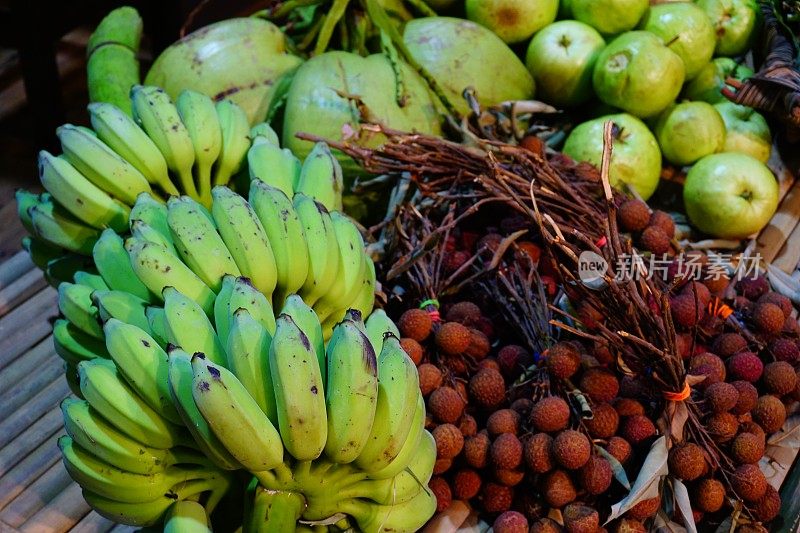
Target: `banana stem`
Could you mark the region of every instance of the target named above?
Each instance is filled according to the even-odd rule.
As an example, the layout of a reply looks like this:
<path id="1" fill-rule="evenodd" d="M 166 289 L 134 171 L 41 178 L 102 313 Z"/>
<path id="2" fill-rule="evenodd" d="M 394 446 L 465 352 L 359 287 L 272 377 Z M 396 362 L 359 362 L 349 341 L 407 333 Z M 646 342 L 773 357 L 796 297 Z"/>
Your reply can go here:
<path id="1" fill-rule="evenodd" d="M 172 464 L 189 464 L 198 465 L 214 469 L 217 468 L 215 464 L 202 453 L 193 448 L 187 448 L 180 446 L 171 449 L 170 452 Z"/>
<path id="2" fill-rule="evenodd" d="M 186 170 L 182 170 L 178 172 L 178 178 L 180 182 L 183 189 L 183 193 L 195 199 L 199 198 L 198 192 L 196 188 L 194 183 L 194 179 L 191 172 L 191 169 Z"/>
<path id="3" fill-rule="evenodd" d="M 313 54 L 318 55 L 326 51 L 334 30 L 339 21 L 344 15 L 350 0 L 334 0 L 332 5 L 325 17 L 324 22 L 320 30 L 319 34 Z"/>
<path id="4" fill-rule="evenodd" d="M 199 200 L 205 207 L 210 208 L 212 203 L 211 188 L 211 165 L 198 165 L 197 172 L 197 179 L 199 196 Z"/>

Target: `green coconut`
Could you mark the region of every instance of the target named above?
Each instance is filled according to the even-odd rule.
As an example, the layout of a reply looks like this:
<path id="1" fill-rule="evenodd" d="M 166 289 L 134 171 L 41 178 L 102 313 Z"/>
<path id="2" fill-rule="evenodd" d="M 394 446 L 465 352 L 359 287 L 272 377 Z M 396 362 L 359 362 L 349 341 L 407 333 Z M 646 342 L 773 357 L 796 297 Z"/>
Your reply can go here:
<path id="1" fill-rule="evenodd" d="M 263 122 L 281 76 L 301 65 L 302 59 L 287 52 L 285 36 L 276 25 L 263 19 L 251 18 L 233 18 L 206 26 L 188 35 L 170 46 L 156 59 L 145 80 L 145 84 L 162 86 L 173 99 L 186 88 L 205 93 L 215 99 L 228 98 L 244 109 L 251 124 Z"/>
<path id="2" fill-rule="evenodd" d="M 404 90 L 404 106 L 398 105 L 396 77 L 390 61 L 382 53 L 364 57 L 341 51 L 330 51 L 308 60 L 296 71 L 289 89 L 284 111 L 283 144 L 302 160 L 313 149 L 314 143 L 296 138 L 297 132 L 306 132 L 327 139 L 339 141 L 357 130 L 361 122 L 376 122 L 395 129 L 437 135 L 441 135 L 440 118 L 424 80 L 404 62 L 399 64 Z M 384 136 L 375 134 L 360 137 L 359 141 L 363 146 L 376 147 L 385 141 Z M 357 167 L 352 160 L 338 153 L 343 169 L 353 172 Z"/>
<path id="3" fill-rule="evenodd" d="M 467 20 L 447 17 L 417 18 L 407 23 L 403 37 L 405 44 L 413 58 L 433 76 L 447 97 L 460 113 L 467 113 L 469 109 L 462 95 L 467 86 L 475 90 L 478 100 L 482 105 L 487 106 L 510 100 L 523 100 L 533 98 L 535 91 L 534 79 L 523 63 L 505 43 L 489 29 Z"/>

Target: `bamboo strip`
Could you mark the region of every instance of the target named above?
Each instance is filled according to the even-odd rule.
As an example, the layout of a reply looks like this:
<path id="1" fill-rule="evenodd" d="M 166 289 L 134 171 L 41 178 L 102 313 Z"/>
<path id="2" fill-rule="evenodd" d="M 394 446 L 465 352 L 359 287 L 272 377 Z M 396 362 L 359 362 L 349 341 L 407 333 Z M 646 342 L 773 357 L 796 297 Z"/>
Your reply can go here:
<path id="1" fill-rule="evenodd" d="M 4 508 L 7 504 L 13 500 L 44 472 L 51 466 L 60 459 L 60 452 L 54 439 L 61 432 L 57 432 L 40 444 L 35 450 L 16 465 L 13 469 L 0 479 L 0 509 Z"/>
<path id="2" fill-rule="evenodd" d="M 0 450 L 0 478 L 8 472 L 31 452 L 43 442 L 52 437 L 56 432 L 60 432 L 63 421 L 60 409 L 56 408 L 51 410 L 29 427 L 10 443 Z"/>
<path id="3" fill-rule="evenodd" d="M 50 410 L 57 407 L 61 400 L 69 394 L 69 389 L 65 378 L 58 378 L 49 385 L 22 407 L 0 422 L 0 446 L 4 447 L 28 427 Z"/>
<path id="4" fill-rule="evenodd" d="M 63 379 L 64 370 L 63 363 L 59 357 L 52 353 L 52 356 L 39 367 L 36 372 L 31 373 L 19 380 L 9 383 L 13 385 L 6 389 L 0 397 L 0 403 L 7 412 L 15 411 L 49 384 L 58 379 Z"/>
<path id="5" fill-rule="evenodd" d="M 15 383 L 31 373 L 36 371 L 52 357 L 54 353 L 53 336 L 49 335 L 23 355 L 25 357 L 19 357 L 6 367 L 0 370 L 0 382 L 5 383 Z"/>
<path id="6" fill-rule="evenodd" d="M 71 484 L 72 480 L 61 462 L 56 462 L 43 474 L 10 503 L 0 513 L 0 520 L 14 527 L 19 528 L 40 510 L 53 500 Z"/>
<path id="7" fill-rule="evenodd" d="M 43 290 L 8 314 L 0 319 L 0 371 L 51 332 L 51 325 L 48 319 L 57 316 L 56 291 L 48 287 Z"/>
<path id="8" fill-rule="evenodd" d="M 66 489 L 28 520 L 19 530 L 24 533 L 62 533 L 67 531 L 89 513 L 91 509 L 83 498 L 80 486 L 76 484 L 70 484 Z"/>
<path id="9" fill-rule="evenodd" d="M 16 280 L 24 275 L 29 271 L 33 271 L 37 270 L 26 251 L 23 250 L 18 252 L 10 258 L 0 264 L 0 290 L 4 289 L 12 284 Z"/>
<path id="10" fill-rule="evenodd" d="M 12 284 L 0 290 L 0 317 L 5 315 L 10 312 L 19 304 L 34 294 L 40 291 L 48 285 L 41 271 L 37 270 L 31 270 L 18 279 Z"/>
<path id="11" fill-rule="evenodd" d="M 115 526 L 113 522 L 102 516 L 95 511 L 92 511 L 82 519 L 71 531 L 71 533 L 105 533 Z"/>

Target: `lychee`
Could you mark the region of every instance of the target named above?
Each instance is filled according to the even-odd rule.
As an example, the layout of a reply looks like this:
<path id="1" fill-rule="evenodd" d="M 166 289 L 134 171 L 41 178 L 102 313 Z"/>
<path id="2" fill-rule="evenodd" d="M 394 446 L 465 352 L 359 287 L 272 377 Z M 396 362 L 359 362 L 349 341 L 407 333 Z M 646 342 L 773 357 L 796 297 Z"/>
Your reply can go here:
<path id="1" fill-rule="evenodd" d="M 537 521 L 531 524 L 530 528 L 529 533 L 562 533 L 563 530 L 560 525 L 553 520 L 549 518 L 542 518 Z"/>
<path id="2" fill-rule="evenodd" d="M 747 340 L 741 335 L 737 333 L 724 333 L 717 336 L 712 343 L 712 351 L 721 357 L 727 358 L 739 352 L 747 350 Z"/>
<path id="3" fill-rule="evenodd" d="M 524 447 L 524 456 L 527 467 L 534 473 L 542 474 L 551 470 L 555 467 L 555 460 L 552 453 L 552 448 L 553 438 L 549 435 L 545 433 L 536 433 L 526 440 Z"/>
<path id="4" fill-rule="evenodd" d="M 756 306 L 753 311 L 752 316 L 753 323 L 759 331 L 765 334 L 775 334 L 780 332 L 783 328 L 786 317 L 784 316 L 783 311 L 779 306 L 768 302 L 756 304 Z"/>
<path id="5" fill-rule="evenodd" d="M 582 374 L 579 387 L 582 392 L 590 397 L 592 401 L 598 403 L 609 402 L 617 396 L 619 389 L 619 383 L 615 375 L 608 371 L 598 368 L 594 368 L 588 370 Z"/>
<path id="6" fill-rule="evenodd" d="M 673 320 L 676 324 L 685 328 L 690 328 L 696 325 L 702 317 L 704 313 L 702 302 L 696 301 L 693 295 L 689 294 L 681 294 L 670 299 L 670 308 Z"/>
<path id="7" fill-rule="evenodd" d="M 503 469 L 513 469 L 521 464 L 523 455 L 523 449 L 522 444 L 518 438 L 513 434 L 509 433 L 503 433 L 496 438 L 492 443 L 490 449 L 490 456 L 492 463 L 496 468 Z"/>
<path id="8" fill-rule="evenodd" d="M 488 453 L 490 445 L 490 441 L 488 435 L 484 432 L 480 432 L 474 436 L 466 439 L 464 445 L 464 457 L 467 463 L 474 468 L 479 469 L 484 468 L 488 462 Z"/>
<path id="9" fill-rule="evenodd" d="M 523 347 L 516 345 L 507 345 L 500 349 L 497 354 L 497 359 L 500 370 L 506 379 L 513 380 L 519 376 L 526 366 L 530 365 L 530 358 L 527 352 Z"/>
<path id="10" fill-rule="evenodd" d="M 498 516 L 495 520 L 492 526 L 494 533 L 528 533 L 528 527 L 529 529 L 527 518 L 521 513 L 514 511 L 506 511 Z"/>
<path id="11" fill-rule="evenodd" d="M 493 482 L 490 482 L 485 484 L 482 490 L 482 495 L 483 507 L 487 513 L 501 513 L 510 509 L 513 500 L 514 492 L 512 488 Z"/>
<path id="12" fill-rule="evenodd" d="M 735 407 L 737 403 L 739 394 L 736 388 L 731 384 L 723 382 L 719 382 L 710 385 L 706 388 L 704 393 L 706 406 L 709 411 L 720 413 L 729 411 Z"/>
<path id="13" fill-rule="evenodd" d="M 470 328 L 470 333 L 471 339 L 468 348 L 465 350 L 464 355 L 468 356 L 477 361 L 480 361 L 488 355 L 491 349 L 491 344 L 489 339 L 486 334 L 479 330 L 478 329 Z"/>
<path id="14" fill-rule="evenodd" d="M 786 419 L 786 410 L 784 405 L 776 396 L 764 395 L 759 398 L 751 413 L 754 421 L 760 425 L 766 433 L 770 434 L 779 430 L 783 425 Z"/>
<path id="15" fill-rule="evenodd" d="M 732 379 L 737 380 L 742 380 L 751 382 L 756 382 L 760 378 L 763 371 L 763 364 L 760 358 L 752 352 L 739 352 L 728 359 L 727 369 Z"/>
<path id="16" fill-rule="evenodd" d="M 766 478 L 757 465 L 748 464 L 738 466 L 732 477 L 732 485 L 738 496 L 748 502 L 755 502 L 762 498 L 766 492 L 768 484 Z"/>
<path id="17" fill-rule="evenodd" d="M 422 346 L 415 340 L 409 337 L 405 337 L 400 340 L 400 344 L 403 349 L 409 356 L 411 358 L 415 365 L 419 365 L 423 358 L 424 354 L 424 350 Z"/>
<path id="18" fill-rule="evenodd" d="M 738 429 L 738 421 L 735 415 L 725 412 L 717 412 L 707 417 L 705 421 L 705 425 L 708 432 L 716 443 L 723 443 L 728 441 L 734 437 Z"/>
<path id="19" fill-rule="evenodd" d="M 615 529 L 613 533 L 647 533 L 648 529 L 641 521 L 631 518 L 624 517 L 619 520 Z"/>
<path id="20" fill-rule="evenodd" d="M 787 394 L 795 390 L 797 383 L 797 377 L 791 364 L 784 361 L 776 361 L 765 366 L 762 376 L 762 381 L 768 392 L 780 396 Z"/>
<path id="21" fill-rule="evenodd" d="M 620 417 L 639 415 L 644 415 L 645 413 L 644 406 L 637 400 L 630 398 L 616 398 L 613 403 L 614 408 Z"/>
<path id="22" fill-rule="evenodd" d="M 616 459 L 619 463 L 624 465 L 630 457 L 632 453 L 631 445 L 623 437 L 614 436 L 609 439 L 606 445 L 606 449 L 610 455 Z"/>
<path id="23" fill-rule="evenodd" d="M 565 507 L 563 512 L 564 524 L 567 533 L 596 533 L 599 526 L 599 514 L 595 509 L 586 505 L 577 503 L 570 503 Z"/>
<path id="24" fill-rule="evenodd" d="M 459 429 L 464 437 L 470 437 L 474 436 L 477 432 L 477 422 L 474 417 L 466 413 L 460 418 L 459 424 Z"/>
<path id="25" fill-rule="evenodd" d="M 472 399 L 481 406 L 486 407 L 494 407 L 500 404 L 505 398 L 505 382 L 500 372 L 490 368 L 483 368 L 476 373 L 471 379 L 469 383 L 469 393 Z"/>
<path id="26" fill-rule="evenodd" d="M 431 491 L 436 498 L 437 502 L 437 512 L 442 512 L 449 507 L 452 501 L 452 493 L 449 485 L 444 478 L 436 476 L 430 479 L 428 486 Z"/>
<path id="27" fill-rule="evenodd" d="M 616 434 L 619 423 L 619 416 L 614 407 L 607 403 L 602 403 L 592 407 L 593 418 L 584 418 L 584 423 L 592 437 L 606 439 Z"/>
<path id="28" fill-rule="evenodd" d="M 764 453 L 765 445 L 764 438 L 752 433 L 745 432 L 736 436 L 731 445 L 731 456 L 736 463 L 741 464 L 755 464 L 760 460 Z"/>
<path id="29" fill-rule="evenodd" d="M 520 470 L 506 469 L 494 469 L 494 477 L 497 482 L 508 487 L 513 487 L 521 483 L 525 476 L 525 472 Z"/>
<path id="30" fill-rule="evenodd" d="M 421 392 L 425 397 L 441 386 L 443 379 L 442 373 L 435 365 L 428 363 L 422 363 L 418 368 L 419 382 Z"/>
<path id="31" fill-rule="evenodd" d="M 465 501 L 472 499 L 479 493 L 482 481 L 480 476 L 475 470 L 469 469 L 461 469 L 455 476 L 453 482 L 453 492 L 456 498 Z"/>
<path id="32" fill-rule="evenodd" d="M 543 493 L 545 501 L 553 508 L 560 508 L 576 499 L 577 493 L 574 483 L 568 473 L 563 470 L 556 470 L 547 475 L 543 484 Z"/>
<path id="33" fill-rule="evenodd" d="M 528 398 L 519 398 L 512 402 L 510 407 L 520 415 L 521 417 L 526 418 L 530 415 L 533 405 L 533 401 Z"/>
<path id="34" fill-rule="evenodd" d="M 778 361 L 785 361 L 792 364 L 797 363 L 800 358 L 800 349 L 794 341 L 786 338 L 778 338 L 771 341 L 768 346 L 768 352 Z"/>
<path id="35" fill-rule="evenodd" d="M 492 437 L 505 433 L 511 433 L 515 435 L 518 433 L 520 420 L 519 414 L 515 411 L 511 409 L 502 409 L 492 413 L 487 420 L 486 427 Z"/>
<path id="36" fill-rule="evenodd" d="M 455 322 L 446 322 L 440 326 L 435 336 L 435 341 L 438 348 L 446 355 L 458 355 L 466 351 L 471 342 L 471 337 L 470 330 L 462 324 Z"/>
<path id="37" fill-rule="evenodd" d="M 641 415 L 635 415 L 625 419 L 622 425 L 621 432 L 621 436 L 625 438 L 629 443 L 635 446 L 645 441 L 655 435 L 656 429 L 653 423 L 648 417 Z"/>
<path id="38" fill-rule="evenodd" d="M 754 511 L 757 518 L 763 522 L 769 522 L 778 516 L 781 506 L 781 497 L 777 490 L 768 484 L 764 494 L 761 498 L 752 505 Z"/>
<path id="39" fill-rule="evenodd" d="M 434 475 L 440 475 L 450 470 L 453 460 L 451 459 L 446 459 L 442 458 L 435 461 L 434 466 L 432 473 Z"/>
<path id="40" fill-rule="evenodd" d="M 791 301 L 788 297 L 776 292 L 768 292 L 759 297 L 756 304 L 771 303 L 780 307 L 784 314 L 784 316 L 788 318 L 792 314 L 793 306 Z"/>
<path id="41" fill-rule="evenodd" d="M 569 422 L 570 412 L 570 408 L 567 402 L 561 398 L 556 396 L 550 396 L 541 399 L 533 405 L 531 410 L 530 419 L 534 426 L 538 431 L 549 432 L 554 432 L 566 428 Z"/>
<path id="42" fill-rule="evenodd" d="M 463 413 L 465 402 L 459 393 L 453 388 L 447 386 L 443 386 L 434 390 L 430 395 L 428 402 L 428 407 L 433 417 L 441 422 L 453 424 L 457 422 Z"/>
<path id="43" fill-rule="evenodd" d="M 546 365 L 548 370 L 552 376 L 563 379 L 567 379 L 573 376 L 579 368 L 580 364 L 580 354 L 572 344 L 562 342 L 555 345 L 548 349 L 547 354 Z"/>
<path id="44" fill-rule="evenodd" d="M 657 255 L 666 254 L 670 248 L 670 238 L 660 227 L 654 226 L 649 226 L 642 231 L 639 240 L 641 247 Z"/>
<path id="45" fill-rule="evenodd" d="M 691 443 L 686 443 L 674 447 L 670 450 L 668 458 L 668 464 L 670 473 L 681 480 L 687 481 L 691 481 L 700 477 L 704 473 L 705 467 L 705 457 L 703 451 L 697 444 Z"/>
<path id="46" fill-rule="evenodd" d="M 758 392 L 755 386 L 748 381 L 739 380 L 731 383 L 731 385 L 738 391 L 737 403 L 730 411 L 736 415 L 743 415 L 750 412 L 756 405 L 758 398 Z"/>
<path id="47" fill-rule="evenodd" d="M 611 484 L 613 473 L 610 463 L 605 458 L 593 455 L 589 460 L 579 471 L 578 476 L 581 484 L 589 494 L 596 495 L 600 494 L 606 491 Z"/>
<path id="48" fill-rule="evenodd" d="M 645 520 L 657 513 L 661 505 L 661 500 L 660 496 L 656 496 L 656 497 L 640 501 L 626 512 L 626 516 L 639 520 Z"/>
<path id="49" fill-rule="evenodd" d="M 419 342 L 424 341 L 429 335 L 432 329 L 433 322 L 429 313 L 421 309 L 415 308 L 404 311 L 397 323 L 399 329 L 404 337 L 411 338 Z"/>
<path id="50" fill-rule="evenodd" d="M 464 445 L 464 438 L 458 427 L 448 423 L 442 424 L 433 429 L 432 434 L 436 443 L 437 455 L 437 459 L 453 459 L 460 453 Z"/>
<path id="51" fill-rule="evenodd" d="M 693 501 L 701 511 L 711 513 L 718 511 L 724 503 L 726 492 L 723 485 L 720 481 L 713 479 L 707 478 L 699 481 L 695 487 Z"/>
<path id="52" fill-rule="evenodd" d="M 649 222 L 650 227 L 651 226 L 659 227 L 670 239 L 674 237 L 675 233 L 675 223 L 671 216 L 666 212 L 659 210 L 655 210 L 651 215 Z"/>
<path id="53" fill-rule="evenodd" d="M 690 281 L 681 289 L 681 294 L 688 295 L 695 299 L 696 298 L 705 308 L 711 300 L 712 296 L 708 288 L 702 283 L 695 281 Z"/>
<path id="54" fill-rule="evenodd" d="M 637 199 L 631 199 L 622 203 L 619 207 L 618 212 L 618 216 L 621 227 L 626 231 L 633 232 L 641 231 L 648 225 L 650 217 L 650 210 L 646 203 Z"/>
<path id="55" fill-rule="evenodd" d="M 765 276 L 761 276 L 754 278 L 745 278 L 738 281 L 736 285 L 737 292 L 743 296 L 751 300 L 756 300 L 759 298 L 769 290 L 769 285 Z"/>
<path id="56" fill-rule="evenodd" d="M 454 304 L 448 309 L 445 315 L 445 319 L 449 322 L 456 322 L 466 326 L 471 326 L 475 324 L 482 315 L 480 308 L 474 303 L 467 301 L 463 301 Z"/>
<path id="57" fill-rule="evenodd" d="M 555 437 L 552 448 L 554 457 L 557 463 L 567 469 L 574 470 L 583 466 L 589 459 L 591 452 L 591 444 L 588 438 L 583 434 L 575 430 L 564 430 Z"/>

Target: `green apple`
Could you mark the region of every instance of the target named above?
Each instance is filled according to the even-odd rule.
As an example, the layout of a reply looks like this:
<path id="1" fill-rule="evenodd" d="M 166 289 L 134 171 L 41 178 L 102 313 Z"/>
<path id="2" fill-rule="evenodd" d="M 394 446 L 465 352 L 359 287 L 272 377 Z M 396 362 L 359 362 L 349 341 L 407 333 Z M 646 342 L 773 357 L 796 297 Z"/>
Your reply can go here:
<path id="1" fill-rule="evenodd" d="M 536 83 L 538 95 L 541 100 L 556 106 L 567 107 L 578 105 L 587 101 L 592 96 L 592 71 L 597 58 L 605 43 L 600 34 L 590 26 L 574 20 L 565 20 L 551 24 L 537 33 L 528 46 L 526 57 L 526 64 Z"/>
<path id="2" fill-rule="evenodd" d="M 624 184 L 632 187 L 645 199 L 649 198 L 658 186 L 661 169 L 661 155 L 656 139 L 644 123 L 630 114 L 622 113 L 595 118 L 579 125 L 569 134 L 562 151 L 577 161 L 586 161 L 599 166 L 601 161 L 603 148 L 603 131 L 605 122 L 612 121 L 614 125 L 613 146 L 611 162 L 609 170 L 609 179 L 612 186 L 622 188 Z"/>
<path id="3" fill-rule="evenodd" d="M 654 131 L 663 155 L 669 161 L 677 165 L 689 165 L 707 155 L 722 151 L 725 141 L 726 128 L 722 118 L 716 109 L 710 104 L 703 102 L 685 102 L 669 107 L 660 115 L 654 127 Z"/>
<path id="4" fill-rule="evenodd" d="M 683 61 L 685 69 L 685 78 L 689 80 L 696 76 L 700 71 L 712 58 L 716 42 L 716 36 L 710 20 L 704 11 L 694 4 L 689 2 L 681 3 L 665 3 L 652 6 L 641 22 L 639 28 L 656 34 L 674 52 L 680 56 Z"/>
<path id="5" fill-rule="evenodd" d="M 466 0 L 466 14 L 468 19 L 488 28 L 507 43 L 514 43 L 523 41 L 528 39 L 536 32 L 554 21 L 558 12 L 559 0 Z"/>
<path id="6" fill-rule="evenodd" d="M 725 101 L 714 105 L 724 121 L 726 129 L 726 138 L 724 148 L 724 152 L 737 152 L 747 154 L 764 163 L 768 161 L 770 156 L 772 141 L 771 133 L 767 122 L 763 116 L 752 108 Z"/>
<path id="7" fill-rule="evenodd" d="M 603 35 L 615 35 L 635 28 L 649 7 L 649 0 L 570 0 L 570 7 L 573 17 L 577 20 L 585 23 L 593 27 Z"/>
<path id="8" fill-rule="evenodd" d="M 746 52 L 752 45 L 760 19 L 760 10 L 757 0 L 698 0 L 697 5 L 703 9 L 711 20 L 717 36 L 715 54 L 719 56 L 737 56 Z"/>
<path id="9" fill-rule="evenodd" d="M 692 100 L 699 100 L 713 104 L 728 101 L 720 92 L 725 86 L 725 80 L 730 77 L 740 80 L 743 80 L 753 75 L 753 71 L 747 67 L 739 64 L 731 58 L 716 58 L 706 64 L 696 76 L 684 86 L 683 97 Z"/>
<path id="10" fill-rule="evenodd" d="M 599 98 L 606 103 L 642 118 L 650 117 L 658 114 L 674 101 L 680 90 L 684 80 L 684 67 L 681 58 L 662 43 L 661 39 L 647 31 L 630 31 L 619 36 L 606 46 L 597 59 L 593 73 L 593 87 Z"/>
<path id="11" fill-rule="evenodd" d="M 437 81 L 445 95 L 461 113 L 469 113 L 469 108 L 463 96 L 464 90 L 470 86 L 474 89 L 479 102 L 485 107 L 509 100 L 524 100 L 533 98 L 535 91 L 535 82 L 524 64 L 504 42 L 488 29 L 469 20 L 447 17 L 414 18 L 405 25 L 403 36 L 404 43 L 413 58 Z"/>
<path id="12" fill-rule="evenodd" d="M 777 209 L 779 198 L 779 190 L 777 182 L 770 170 L 761 162 L 745 154 L 727 152 L 707 156 L 696 163 L 690 170 L 685 181 L 683 195 L 686 212 L 691 222 L 703 232 L 721 238 L 744 238 L 761 230 L 769 221 Z"/>

